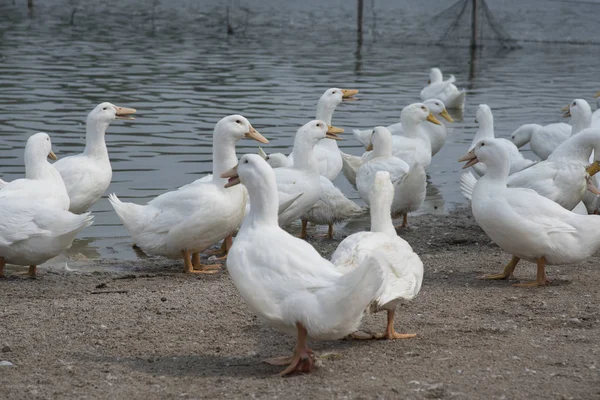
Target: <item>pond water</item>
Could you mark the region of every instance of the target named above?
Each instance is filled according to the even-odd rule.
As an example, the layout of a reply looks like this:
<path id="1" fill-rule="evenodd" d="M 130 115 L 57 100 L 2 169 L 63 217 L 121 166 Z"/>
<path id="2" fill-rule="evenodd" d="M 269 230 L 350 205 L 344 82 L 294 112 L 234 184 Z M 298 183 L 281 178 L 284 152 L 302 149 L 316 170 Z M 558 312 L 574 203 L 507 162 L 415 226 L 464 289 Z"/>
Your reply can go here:
<path id="1" fill-rule="evenodd" d="M 296 129 L 314 116 L 317 99 L 329 87 L 360 89 L 359 101 L 344 103 L 335 112 L 333 122 L 348 133 L 340 144 L 343 151 L 360 155 L 359 143 L 352 138 L 351 129 L 395 123 L 403 106 L 419 100 L 419 92 L 428 79 L 429 68 L 436 66 L 457 78 L 458 86 L 469 90 L 464 115 L 457 115 L 446 144 L 427 170 L 430 180 L 424 212 L 445 213 L 467 202 L 459 193 L 460 158 L 476 132 L 474 117 L 477 104 L 488 103 L 494 112 L 497 136 L 506 137 L 522 123 L 548 123 L 561 121 L 561 108 L 574 98 L 591 99 L 600 88 L 598 73 L 599 46 L 525 44 L 520 48 L 487 47 L 473 55 L 466 46 L 432 45 L 441 28 L 426 25 L 445 6 L 443 1 L 397 3 L 393 1 L 366 2 L 363 44 L 357 42 L 354 2 L 338 1 L 224 1 L 108 1 L 92 5 L 70 0 L 40 1 L 31 14 L 23 1 L 0 1 L 0 177 L 11 180 L 23 175 L 23 147 L 28 136 L 40 130 L 50 133 L 58 157 L 83 151 L 86 114 L 102 101 L 138 109 L 135 121 L 115 121 L 109 128 L 106 138 L 113 167 L 113 181 L 107 193 L 115 192 L 122 200 L 144 203 L 157 195 L 190 182 L 211 171 L 211 135 L 214 124 L 228 114 L 241 113 L 271 142 L 266 151 L 289 152 Z M 93 208 L 95 224 L 81 233 L 71 252 L 90 258 L 135 258 L 127 233 L 104 196 Z M 588 9 L 543 15 L 516 13 L 509 1 L 493 9 L 510 34 L 535 40 L 546 37 L 538 18 L 553 19 L 558 28 L 551 37 L 586 36 L 595 26 Z M 352 199 L 360 199 L 341 174 L 335 182 Z M 257 151 L 257 142 L 239 141 L 238 154 Z M 234 35 L 226 35 L 227 7 Z"/>

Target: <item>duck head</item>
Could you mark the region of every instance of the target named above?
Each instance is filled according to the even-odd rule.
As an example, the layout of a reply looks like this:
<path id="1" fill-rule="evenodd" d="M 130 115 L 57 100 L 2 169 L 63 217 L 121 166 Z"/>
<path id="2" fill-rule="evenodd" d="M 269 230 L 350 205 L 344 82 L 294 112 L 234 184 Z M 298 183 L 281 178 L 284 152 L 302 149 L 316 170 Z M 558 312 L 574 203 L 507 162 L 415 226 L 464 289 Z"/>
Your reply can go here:
<path id="1" fill-rule="evenodd" d="M 371 141 L 366 151 L 370 151 L 374 150 L 377 154 L 375 156 L 391 155 L 393 142 L 391 132 L 387 128 L 382 126 L 374 127 L 371 137 Z"/>
<path id="2" fill-rule="evenodd" d="M 493 115 L 490 107 L 486 104 L 480 104 L 477 110 L 475 122 L 479 124 L 480 126 L 493 124 Z"/>
<path id="3" fill-rule="evenodd" d="M 574 99 L 569 105 L 560 110 L 564 112 L 563 117 L 567 118 L 571 117 L 579 119 L 592 114 L 591 108 L 589 104 L 586 100 L 582 99 Z"/>
<path id="4" fill-rule="evenodd" d="M 487 167 L 501 165 L 504 163 L 508 163 L 508 152 L 500 145 L 496 139 L 484 139 L 477 143 L 471 151 L 457 161 L 461 162 L 468 161 L 462 168 L 463 169 L 470 167 L 480 162 L 484 163 Z"/>
<path id="5" fill-rule="evenodd" d="M 48 158 L 52 160 L 57 160 L 57 156 L 55 154 L 52 150 L 51 140 L 48 134 L 43 132 L 39 132 L 29 137 L 27 141 L 25 149 L 25 154 L 26 162 L 27 164 L 27 160 L 37 161 L 44 160 Z"/>
<path id="6" fill-rule="evenodd" d="M 441 125 L 441 124 L 424 103 L 414 103 L 402 109 L 401 116 L 401 121 L 403 125 L 406 124 L 417 125 L 426 120 L 436 125 Z"/>
<path id="7" fill-rule="evenodd" d="M 438 116 L 443 118 L 450 123 L 454 122 L 452 118 L 447 111 L 444 104 L 441 100 L 437 99 L 429 99 L 424 101 L 424 103 L 429 109 L 434 116 Z"/>
<path id="8" fill-rule="evenodd" d="M 264 159 L 272 168 L 278 168 L 287 167 L 291 165 L 291 163 L 287 156 L 281 153 L 273 153 L 269 154 L 265 153 L 263 149 L 259 147 L 258 155 Z"/>
<path id="9" fill-rule="evenodd" d="M 297 136 L 309 142 L 314 145 L 320 140 L 325 138 L 329 139 L 338 140 L 342 139 L 336 135 L 345 131 L 343 129 L 327 125 L 324 121 L 320 120 L 312 120 L 300 128 L 297 133 Z"/>
<path id="10" fill-rule="evenodd" d="M 214 133 L 220 137 L 228 137 L 234 139 L 235 141 L 247 138 L 253 139 L 261 143 L 266 144 L 270 142 L 266 138 L 253 128 L 249 121 L 244 117 L 240 115 L 231 115 L 221 119 L 215 126 Z"/>
<path id="11" fill-rule="evenodd" d="M 431 68 L 430 70 L 428 84 L 439 82 L 443 81 L 443 76 L 441 70 L 438 68 Z"/>
<path id="12" fill-rule="evenodd" d="M 102 123 L 107 125 L 116 119 L 121 119 L 132 120 L 134 119 L 131 115 L 137 111 L 135 109 L 117 106 L 108 102 L 103 102 L 94 108 L 88 115 L 88 122 Z"/>
<path id="13" fill-rule="evenodd" d="M 530 142 L 533 134 L 535 132 L 541 127 L 536 124 L 524 124 L 515 130 L 511 135 L 511 141 L 519 148 Z"/>
<path id="14" fill-rule="evenodd" d="M 275 177 L 272 168 L 260 155 L 254 154 L 247 154 L 242 156 L 238 164 L 229 170 L 221 174 L 221 178 L 228 179 L 228 181 L 225 185 L 225 188 L 231 187 L 241 183 L 247 186 L 250 184 L 258 185 L 265 180 L 265 177 L 270 177 L 274 185 Z"/>

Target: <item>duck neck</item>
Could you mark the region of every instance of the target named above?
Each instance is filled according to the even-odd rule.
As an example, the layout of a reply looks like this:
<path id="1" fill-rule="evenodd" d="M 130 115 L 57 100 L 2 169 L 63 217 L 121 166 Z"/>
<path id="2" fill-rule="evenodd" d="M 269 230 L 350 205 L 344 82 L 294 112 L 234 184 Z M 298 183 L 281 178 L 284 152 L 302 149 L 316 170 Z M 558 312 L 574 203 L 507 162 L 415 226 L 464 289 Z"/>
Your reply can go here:
<path id="1" fill-rule="evenodd" d="M 276 182 L 274 173 L 272 170 L 267 174 L 255 185 L 246 186 L 250 201 L 250 210 L 244 224 L 257 225 L 261 225 L 278 226 L 278 195 Z"/>
<path id="2" fill-rule="evenodd" d="M 88 120 L 86 126 L 86 148 L 85 146 L 84 154 L 90 157 L 101 158 L 108 158 L 108 153 L 105 141 L 105 134 L 109 124 L 92 120 Z"/>
<path id="3" fill-rule="evenodd" d="M 506 187 L 507 180 L 509 175 L 510 167 L 508 156 L 505 159 L 489 161 L 486 165 L 486 170 L 485 175 L 480 179 L 489 184 L 496 186 Z"/>
<path id="4" fill-rule="evenodd" d="M 479 141 L 486 139 L 494 139 L 494 131 L 493 122 L 489 121 L 481 121 L 478 129 L 472 142 L 471 147 L 472 149 Z"/>
<path id="5" fill-rule="evenodd" d="M 306 138 L 301 136 L 297 135 L 294 143 L 293 152 L 294 156 L 293 161 L 293 168 L 301 170 L 307 170 L 313 172 L 318 172 L 318 165 L 316 159 L 314 155 L 314 144 Z"/>
<path id="6" fill-rule="evenodd" d="M 561 144 L 549 155 L 548 160 L 554 160 L 563 159 L 574 160 L 586 163 L 588 162 L 598 135 L 594 135 L 594 132 L 585 132 L 571 137 Z"/>
<path id="7" fill-rule="evenodd" d="M 236 138 L 215 134 L 213 140 L 213 168 L 212 172 L 213 176 L 213 180 L 226 181 L 219 176 L 224 172 L 232 168 L 237 165 L 238 161 L 236 153 Z"/>
<path id="8" fill-rule="evenodd" d="M 42 180 L 47 179 L 52 176 L 50 168 L 53 166 L 44 158 L 39 155 L 31 151 L 25 151 L 25 179 Z"/>
<path id="9" fill-rule="evenodd" d="M 576 118 L 572 118 L 571 121 L 572 130 L 571 131 L 571 135 L 574 135 L 591 126 L 592 116 L 591 110 L 590 112 L 585 112 L 581 115 Z"/>
<path id="10" fill-rule="evenodd" d="M 324 121 L 326 124 L 331 125 L 332 116 L 334 111 L 336 107 L 329 105 L 324 102 L 319 101 L 317 106 L 316 119 Z M 338 150 L 338 146 L 336 140 L 326 138 L 318 142 L 319 146 L 324 146 L 332 150 Z"/>
<path id="11" fill-rule="evenodd" d="M 371 226 L 371 231 L 384 233 L 391 236 L 397 236 L 396 232 L 394 228 L 390 212 L 391 204 L 391 199 L 383 198 L 377 198 L 370 202 Z"/>
<path id="12" fill-rule="evenodd" d="M 411 138 L 415 138 L 418 136 L 419 130 L 420 121 L 414 120 L 410 118 L 401 121 L 404 133 L 405 134 L 403 135 Z"/>

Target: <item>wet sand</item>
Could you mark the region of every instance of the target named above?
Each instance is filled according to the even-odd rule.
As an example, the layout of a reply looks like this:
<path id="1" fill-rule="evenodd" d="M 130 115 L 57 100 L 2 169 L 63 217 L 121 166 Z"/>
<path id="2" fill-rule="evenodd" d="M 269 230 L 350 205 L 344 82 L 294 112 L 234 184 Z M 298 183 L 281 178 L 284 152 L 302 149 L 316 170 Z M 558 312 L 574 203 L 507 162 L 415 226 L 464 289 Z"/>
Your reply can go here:
<path id="1" fill-rule="evenodd" d="M 263 325 L 244 305 L 225 271 L 211 276 L 185 276 L 179 262 L 159 259 L 99 262 L 95 272 L 67 272 L 41 268 L 37 280 L 16 276 L 11 268 L 9 278 L 0 282 L 0 359 L 14 363 L 13 367 L 0 367 L 0 399 L 44 398 L 152 399 L 157 398 L 288 398 L 529 399 L 600 399 L 600 272 L 598 255 L 577 266 L 550 266 L 547 271 L 553 285 L 543 288 L 511 288 L 512 281 L 478 281 L 481 274 L 500 271 L 509 258 L 477 227 L 467 209 L 443 216 L 427 215 L 411 218 L 412 228 L 401 234 L 424 259 L 425 277 L 421 293 L 414 301 L 400 307 L 395 328 L 400 332 L 417 334 L 417 338 L 394 341 L 347 341 L 311 342 L 311 347 L 322 356 L 313 374 L 279 378 L 279 368 L 260 363 L 261 358 L 291 354 L 295 340 Z M 385 328 L 385 314 L 366 316 L 363 328 L 372 332 Z M 518 280 L 533 280 L 536 266 L 523 262 L 514 273 Z M 334 240 L 310 239 L 328 257 L 343 237 Z"/>

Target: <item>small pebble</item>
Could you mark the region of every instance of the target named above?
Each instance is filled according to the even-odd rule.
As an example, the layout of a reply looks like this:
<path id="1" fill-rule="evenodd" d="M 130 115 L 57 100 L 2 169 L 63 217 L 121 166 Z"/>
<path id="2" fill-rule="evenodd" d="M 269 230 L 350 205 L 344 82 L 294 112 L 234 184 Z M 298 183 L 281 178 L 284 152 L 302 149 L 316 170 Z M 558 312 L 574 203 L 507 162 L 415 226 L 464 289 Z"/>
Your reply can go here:
<path id="1" fill-rule="evenodd" d="M 8 345 L 4 345 L 6 346 L 2 347 L 1 352 L 5 353 L 10 352 L 12 351 L 10 347 Z"/>
<path id="2" fill-rule="evenodd" d="M 163 302 L 166 302 L 167 300 L 167 298 L 165 297 L 161 297 L 161 299 L 159 299 Z"/>
<path id="3" fill-rule="evenodd" d="M 0 361 L 0 367 L 11 367 L 15 365 L 8 361 Z"/>

